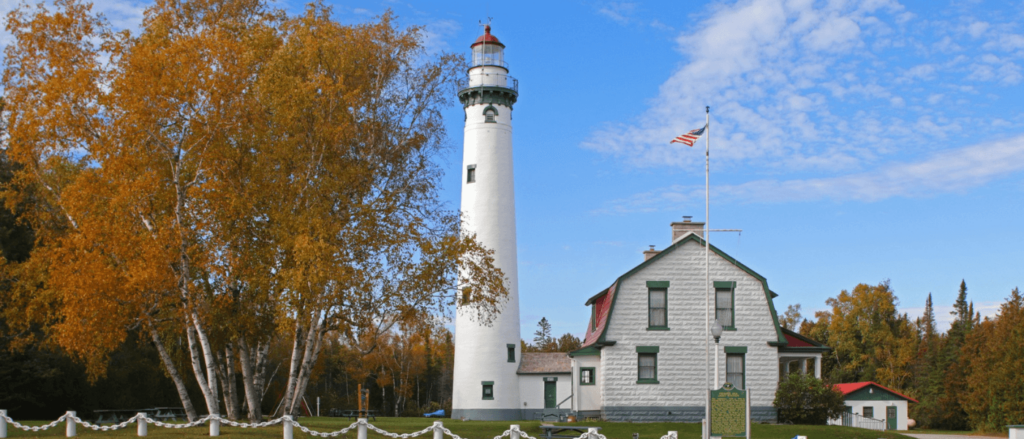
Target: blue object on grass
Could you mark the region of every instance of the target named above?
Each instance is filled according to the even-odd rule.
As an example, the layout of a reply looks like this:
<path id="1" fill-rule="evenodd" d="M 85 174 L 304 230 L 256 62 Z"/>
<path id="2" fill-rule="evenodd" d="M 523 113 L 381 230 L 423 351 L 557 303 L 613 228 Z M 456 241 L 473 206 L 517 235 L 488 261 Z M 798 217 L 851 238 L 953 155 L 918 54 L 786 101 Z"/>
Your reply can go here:
<path id="1" fill-rule="evenodd" d="M 424 414 L 425 417 L 444 417 L 445 415 L 445 411 L 444 409 L 433 412 Z"/>

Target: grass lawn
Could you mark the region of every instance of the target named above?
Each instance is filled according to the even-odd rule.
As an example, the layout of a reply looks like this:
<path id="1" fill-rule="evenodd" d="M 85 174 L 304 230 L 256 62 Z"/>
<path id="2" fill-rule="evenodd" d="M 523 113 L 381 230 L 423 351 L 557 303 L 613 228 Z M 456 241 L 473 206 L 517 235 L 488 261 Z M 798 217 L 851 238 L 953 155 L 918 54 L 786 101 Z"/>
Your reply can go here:
<path id="1" fill-rule="evenodd" d="M 966 431 L 938 430 L 918 429 L 913 431 L 914 434 L 927 434 L 950 435 L 972 436 L 987 437 L 1008 437 L 1008 432 L 988 432 Z"/>
<path id="2" fill-rule="evenodd" d="M 759 439 L 789 439 L 802 434 L 810 439 L 910 439 L 900 434 L 834 426 L 814 426 L 768 425 L 754 424 L 751 437 Z M 632 439 L 632 433 L 639 433 L 641 439 L 658 439 L 670 430 L 678 431 L 681 439 L 696 439 L 700 437 L 701 424 L 669 423 L 635 423 L 583 422 L 567 425 L 601 427 L 600 432 L 610 439 Z M 468 439 L 491 439 L 507 430 L 511 423 L 502 421 L 464 421 L 441 419 L 445 426 L 455 434 Z M 395 433 L 411 433 L 432 425 L 433 420 L 422 418 L 379 418 L 371 423 L 381 429 Z M 243 429 L 221 425 L 221 436 L 229 438 L 282 438 L 282 429 L 281 425 L 257 429 Z M 195 438 L 208 437 L 208 426 L 185 429 L 167 429 L 149 425 L 149 437 L 162 438 Z M 350 421 L 343 418 L 314 418 L 304 417 L 299 419 L 300 424 L 312 429 L 323 432 L 337 431 L 349 425 Z M 96 439 L 136 437 L 136 428 L 134 424 L 122 430 L 104 432 L 87 429 L 79 425 L 77 429 L 79 437 Z M 8 425 L 8 438 L 46 437 L 51 438 L 64 437 L 65 427 L 61 424 L 43 432 L 26 432 Z M 535 438 L 541 434 L 540 421 L 519 421 L 520 428 Z M 296 439 L 312 438 L 296 428 L 294 434 Z M 354 430 L 338 438 L 355 439 L 357 434 Z M 368 439 L 385 439 L 385 437 L 370 431 Z M 23 422 L 27 425 L 43 425 L 45 422 Z M 425 439 L 432 439 L 432 435 L 427 434 L 418 437 Z"/>

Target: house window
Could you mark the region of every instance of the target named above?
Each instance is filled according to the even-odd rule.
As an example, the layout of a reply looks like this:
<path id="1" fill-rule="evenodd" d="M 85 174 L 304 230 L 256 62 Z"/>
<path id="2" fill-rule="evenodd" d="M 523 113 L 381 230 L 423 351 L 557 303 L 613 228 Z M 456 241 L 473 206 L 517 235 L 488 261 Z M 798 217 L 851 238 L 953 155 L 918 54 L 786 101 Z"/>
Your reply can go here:
<path id="1" fill-rule="evenodd" d="M 596 368 L 590 367 L 586 367 L 584 368 L 580 368 L 580 385 L 595 385 L 595 378 Z"/>
<path id="2" fill-rule="evenodd" d="M 507 344 L 507 346 L 508 362 L 513 363 L 515 362 L 515 345 L 513 344 Z"/>
<path id="3" fill-rule="evenodd" d="M 649 328 L 656 329 L 667 329 L 667 290 L 663 288 L 653 288 L 649 290 Z"/>
<path id="4" fill-rule="evenodd" d="M 482 381 L 482 400 L 494 400 L 493 389 L 493 381 Z"/>
<path id="5" fill-rule="evenodd" d="M 657 355 L 659 351 L 659 347 L 655 346 L 637 346 L 636 348 L 638 355 L 638 384 L 658 384 L 657 375 Z"/>
<path id="6" fill-rule="evenodd" d="M 741 389 L 745 389 L 745 366 L 744 362 L 745 356 L 744 354 L 726 354 L 726 382 L 730 383 L 735 387 Z"/>
<path id="7" fill-rule="evenodd" d="M 725 330 L 735 330 L 734 288 L 735 282 L 715 282 L 716 312 L 715 317 Z"/>
<path id="8" fill-rule="evenodd" d="M 873 407 L 869 406 L 865 406 L 864 408 L 863 406 L 863 417 L 868 418 L 873 418 L 874 414 L 873 411 Z"/>
<path id="9" fill-rule="evenodd" d="M 468 165 L 467 168 L 467 183 L 474 183 L 476 179 L 475 176 L 476 169 L 476 165 Z"/>

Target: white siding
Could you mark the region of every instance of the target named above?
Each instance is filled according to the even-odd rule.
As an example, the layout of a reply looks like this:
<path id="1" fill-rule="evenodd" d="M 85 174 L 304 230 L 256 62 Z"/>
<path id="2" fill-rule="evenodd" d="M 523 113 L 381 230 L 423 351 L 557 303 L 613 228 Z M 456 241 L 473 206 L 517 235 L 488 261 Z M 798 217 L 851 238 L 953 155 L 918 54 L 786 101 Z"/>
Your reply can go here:
<path id="1" fill-rule="evenodd" d="M 904 400 L 902 401 L 888 400 L 878 400 L 876 401 L 846 401 L 845 404 L 852 408 L 852 412 L 859 415 L 863 415 L 863 408 L 869 406 L 873 408 L 873 418 L 886 421 L 886 406 L 897 406 L 897 430 L 907 430 L 908 412 L 908 402 Z"/>
<path id="2" fill-rule="evenodd" d="M 600 385 L 603 379 L 600 369 L 600 357 L 596 356 L 581 356 L 575 358 L 576 362 L 575 377 L 575 385 L 578 393 L 577 402 L 578 406 L 575 410 L 584 411 L 595 411 L 601 409 L 601 391 Z M 580 368 L 591 367 L 595 368 L 595 374 L 596 380 L 594 385 L 583 385 L 579 384 Z"/>
<path id="3" fill-rule="evenodd" d="M 598 384 L 601 389 L 603 406 L 704 406 L 705 370 L 705 259 L 703 247 L 696 242 L 691 241 L 665 254 L 618 286 L 606 338 L 618 344 L 602 349 Z M 778 339 L 762 283 L 741 269 L 711 252 L 711 281 L 735 281 L 735 331 L 726 331 L 717 347 L 711 339 L 712 352 L 719 352 L 721 384 L 725 378 L 724 346 L 746 346 L 746 387 L 752 391 L 752 406 L 771 407 L 778 379 L 778 350 L 767 343 Z M 668 296 L 668 331 L 648 331 L 648 316 L 647 281 L 669 281 Z M 661 384 L 637 384 L 637 359 L 636 346 L 660 346 L 657 375 Z M 714 362 L 709 365 L 714 374 Z"/>
<path id="4" fill-rule="evenodd" d="M 522 403 L 521 409 L 544 409 L 544 377 L 556 377 L 558 381 L 556 383 L 556 404 L 561 402 L 569 397 L 572 393 L 572 380 L 570 374 L 532 374 L 528 375 L 518 375 L 519 379 L 519 392 Z M 566 401 L 560 408 L 567 409 L 571 409 L 571 401 Z"/>

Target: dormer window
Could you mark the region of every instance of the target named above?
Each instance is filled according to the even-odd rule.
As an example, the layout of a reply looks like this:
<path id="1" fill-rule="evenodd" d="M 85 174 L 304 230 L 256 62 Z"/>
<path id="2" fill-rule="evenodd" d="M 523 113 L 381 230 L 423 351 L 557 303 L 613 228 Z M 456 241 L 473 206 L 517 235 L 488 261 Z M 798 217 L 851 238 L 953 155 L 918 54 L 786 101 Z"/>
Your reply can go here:
<path id="1" fill-rule="evenodd" d="M 483 114 L 485 117 L 485 123 L 496 123 L 496 117 L 499 113 L 495 107 L 489 105 L 484 109 Z"/>

